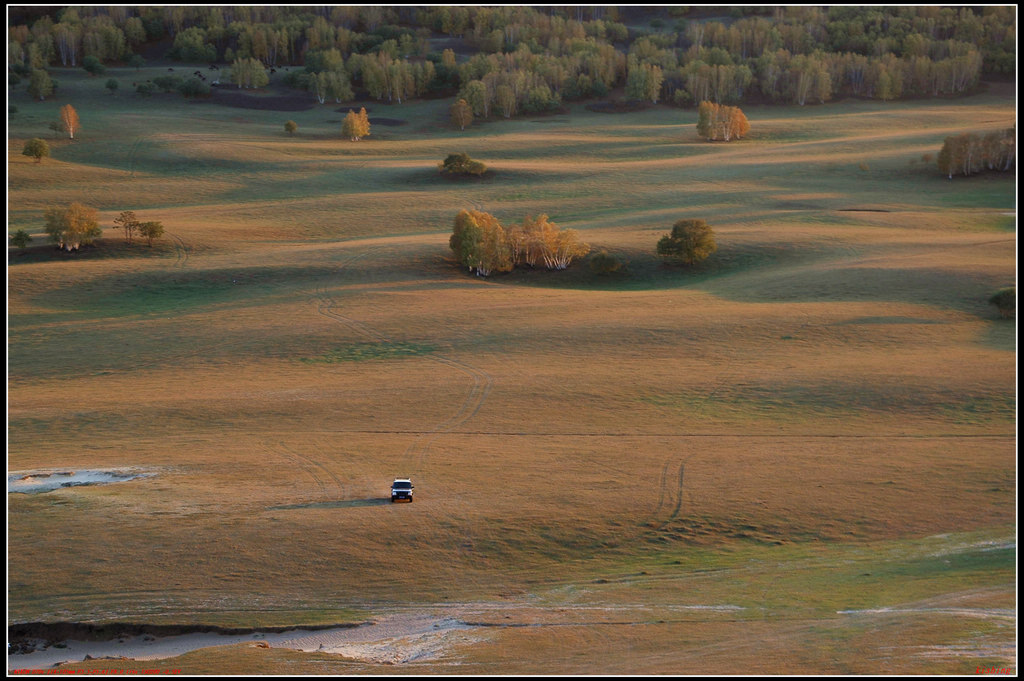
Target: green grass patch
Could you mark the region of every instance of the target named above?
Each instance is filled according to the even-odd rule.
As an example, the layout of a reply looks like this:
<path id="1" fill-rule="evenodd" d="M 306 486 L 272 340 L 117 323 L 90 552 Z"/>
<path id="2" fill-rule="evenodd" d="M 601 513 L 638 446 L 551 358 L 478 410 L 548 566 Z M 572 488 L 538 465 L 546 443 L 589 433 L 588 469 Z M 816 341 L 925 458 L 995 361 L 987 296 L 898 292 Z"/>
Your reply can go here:
<path id="1" fill-rule="evenodd" d="M 664 594 L 667 602 L 739 606 L 730 616 L 751 619 L 809 610 L 828 616 L 847 611 L 895 607 L 965 589 L 1012 586 L 1015 581 L 1015 546 L 1012 531 L 993 530 L 861 543 L 824 543 L 807 541 L 774 545 L 755 540 L 739 539 L 711 548 L 684 546 L 677 543 L 651 544 L 649 549 L 607 564 L 586 594 L 593 603 L 614 601 L 620 592 L 626 593 L 644 583 L 651 593 L 650 602 L 658 602 L 658 594 Z M 563 598 L 559 589 L 547 595 L 553 599 Z"/>
<path id="2" fill-rule="evenodd" d="M 385 360 L 400 359 L 427 355 L 436 351 L 436 346 L 424 343 L 406 342 L 362 342 L 339 347 L 318 357 L 300 358 L 301 362 L 309 364 L 330 364 L 344 362 L 355 362 L 375 360 Z"/>
<path id="3" fill-rule="evenodd" d="M 1012 424 L 1016 410 L 1016 400 L 1013 394 L 970 395 L 915 386 L 891 386 L 837 383 L 816 385 L 726 386 L 710 394 L 705 390 L 694 390 L 639 396 L 637 400 L 675 414 L 719 418 L 758 418 L 776 420 L 803 420 L 811 416 L 826 418 L 863 414 L 867 412 L 886 414 L 897 412 L 934 415 L 959 424 L 991 425 L 998 423 Z"/>

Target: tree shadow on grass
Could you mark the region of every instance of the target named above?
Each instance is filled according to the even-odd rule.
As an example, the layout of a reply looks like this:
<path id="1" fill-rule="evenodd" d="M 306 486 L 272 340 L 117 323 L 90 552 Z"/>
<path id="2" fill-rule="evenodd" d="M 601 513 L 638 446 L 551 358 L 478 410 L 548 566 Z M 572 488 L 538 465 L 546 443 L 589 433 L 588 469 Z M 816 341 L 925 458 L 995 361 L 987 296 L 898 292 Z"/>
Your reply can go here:
<path id="1" fill-rule="evenodd" d="M 603 248 L 595 247 L 588 258 L 576 261 L 566 270 L 556 271 L 543 269 L 519 268 L 505 274 L 494 275 L 490 278 L 497 283 L 547 288 L 597 290 L 653 290 L 679 288 L 700 288 L 702 284 L 715 279 L 740 274 L 744 272 L 815 261 L 831 252 L 826 249 L 788 244 L 759 244 L 739 246 L 725 245 L 705 261 L 691 265 L 673 264 L 656 255 L 653 246 L 650 250 L 632 249 L 607 249 L 609 254 L 623 263 L 623 270 L 609 274 L 595 274 L 589 266 L 589 259 Z"/>
<path id="2" fill-rule="evenodd" d="M 145 241 L 136 239 L 131 245 L 120 239 L 102 238 L 90 246 L 83 246 L 77 251 L 64 251 L 49 243 L 32 245 L 24 249 L 8 249 L 8 266 L 15 266 L 38 263 L 95 260 L 149 258 L 165 258 L 174 255 L 176 249 L 173 243 L 164 239 L 154 243 L 152 247 L 148 246 Z"/>
<path id="3" fill-rule="evenodd" d="M 833 246 L 767 242 L 739 245 L 720 244 L 717 252 L 701 263 L 689 266 L 666 263 L 651 251 L 620 249 L 608 251 L 624 263 L 624 270 L 610 275 L 593 273 L 585 259 L 562 271 L 522 268 L 503 274 L 491 275 L 490 280 L 500 285 L 580 290 L 625 291 L 673 289 L 696 289 L 733 301 L 754 303 L 849 302 L 892 302 L 917 304 L 956 310 L 983 318 L 992 318 L 994 312 L 986 301 L 1002 280 L 983 272 L 964 272 L 955 268 L 889 268 L 844 266 L 843 258 L 849 253 Z M 1003 333 L 993 335 L 993 343 L 1007 348 L 1008 340 Z"/>
<path id="4" fill-rule="evenodd" d="M 51 309 L 87 315 L 101 315 L 105 317 L 117 317 L 174 312 L 187 312 L 210 306 L 253 306 L 265 300 L 278 300 L 281 295 L 300 293 L 308 299 L 308 290 L 317 283 L 337 273 L 337 267 L 324 265 L 307 267 L 245 267 L 202 269 L 178 269 L 124 273 L 100 278 L 83 285 L 75 285 L 49 291 L 33 298 L 35 302 Z"/>

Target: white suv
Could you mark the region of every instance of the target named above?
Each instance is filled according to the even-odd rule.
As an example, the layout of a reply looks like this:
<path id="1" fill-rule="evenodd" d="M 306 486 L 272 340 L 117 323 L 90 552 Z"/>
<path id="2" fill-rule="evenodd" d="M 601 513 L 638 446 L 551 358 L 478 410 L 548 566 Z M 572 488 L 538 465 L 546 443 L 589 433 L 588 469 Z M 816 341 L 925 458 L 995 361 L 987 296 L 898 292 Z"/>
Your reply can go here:
<path id="1" fill-rule="evenodd" d="M 413 486 L 410 479 L 400 478 L 396 478 L 392 484 L 391 489 L 391 502 L 401 499 L 405 499 L 412 503 L 413 499 Z"/>

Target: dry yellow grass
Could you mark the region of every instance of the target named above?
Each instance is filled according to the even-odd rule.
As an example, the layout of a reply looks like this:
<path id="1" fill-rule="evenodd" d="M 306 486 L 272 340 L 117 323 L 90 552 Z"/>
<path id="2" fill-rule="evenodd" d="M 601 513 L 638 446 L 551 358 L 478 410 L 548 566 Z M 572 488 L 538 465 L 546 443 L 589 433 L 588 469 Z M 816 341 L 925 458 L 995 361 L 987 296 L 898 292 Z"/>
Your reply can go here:
<path id="1" fill-rule="evenodd" d="M 9 142 L 11 225 L 34 224 L 50 201 L 95 199 L 106 222 L 126 207 L 165 223 L 171 236 L 154 250 L 111 257 L 9 256 L 9 471 L 136 467 L 158 475 L 126 483 L 9 497 L 9 614 L 14 621 L 70 619 L 223 623 L 329 621 L 340 612 L 485 600 L 563 627 L 490 629 L 485 641 L 452 652 L 464 666 L 413 665 L 411 672 L 633 673 L 879 673 L 965 671 L 965 657 L 914 655 L 980 632 L 963 619 L 889 618 L 869 624 L 837 616 L 832 588 L 859 607 L 886 606 L 998 586 L 997 607 L 1013 599 L 1005 565 L 924 573 L 918 588 L 899 570 L 868 588 L 826 578 L 854 550 L 862 564 L 901 561 L 878 547 L 947 534 L 1012 535 L 1015 524 L 1015 336 L 984 301 L 1015 274 L 1015 233 L 1001 231 L 997 213 L 1012 210 L 1012 181 L 981 178 L 950 184 L 905 166 L 925 145 L 977 118 L 1013 119 L 1013 101 L 993 96 L 954 104 L 853 104 L 848 116 L 766 110 L 749 145 L 700 145 L 686 138 L 677 111 L 611 118 L 582 112 L 541 127 L 526 121 L 490 125 L 472 137 L 409 131 L 354 145 L 328 139 L 265 140 L 280 124 L 266 114 L 237 135 L 215 112 L 192 134 L 168 121 L 124 118 L 146 142 L 114 151 L 133 162 L 110 168 L 87 145 L 112 142 L 110 130 L 41 165 L 22 162 Z M 457 270 L 446 247 L 451 217 L 463 207 L 482 207 L 510 222 L 540 211 L 628 261 L 629 274 L 614 280 L 591 276 L 583 263 L 560 275 L 528 271 L 481 281 Z M 322 656 L 241 648 L 184 657 L 191 671 L 394 672 Z M 653 245 L 679 216 L 704 215 L 717 231 L 720 253 L 692 274 L 665 268 L 653 258 Z M 710 567 L 725 567 L 740 552 L 751 579 L 727 571 L 695 592 L 673 579 L 704 579 L 694 564 L 675 576 L 592 590 L 597 576 L 636 569 L 652 574 L 697 552 Z M 436 179 L 434 166 L 455 144 L 498 170 L 492 181 L 463 185 Z M 749 614 L 810 546 L 824 551 L 810 582 L 756 617 Z M 747 613 L 731 621 L 695 610 L 694 621 L 677 621 L 657 608 L 738 602 Z M 418 497 L 412 506 L 383 504 L 391 476 L 413 475 Z M 625 620 L 554 607 L 577 588 L 572 605 L 630 606 Z M 914 120 L 922 129 L 905 140 L 897 124 Z M 901 637 L 901 653 L 883 653 L 893 635 Z M 862 158 L 877 166 L 865 177 L 855 166 Z M 161 160 L 173 156 L 176 171 L 159 172 Z"/>

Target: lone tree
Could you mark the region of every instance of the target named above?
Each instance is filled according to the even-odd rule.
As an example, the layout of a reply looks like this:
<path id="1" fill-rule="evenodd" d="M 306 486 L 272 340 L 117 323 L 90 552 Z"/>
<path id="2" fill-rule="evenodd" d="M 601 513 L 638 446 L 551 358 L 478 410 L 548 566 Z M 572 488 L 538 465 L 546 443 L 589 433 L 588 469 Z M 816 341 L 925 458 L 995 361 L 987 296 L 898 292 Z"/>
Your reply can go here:
<path id="1" fill-rule="evenodd" d="M 11 237 L 11 242 L 14 247 L 20 250 L 24 251 L 24 250 L 32 240 L 31 236 L 23 229 L 18 229 Z"/>
<path id="2" fill-rule="evenodd" d="M 351 108 L 343 121 L 342 128 L 342 132 L 343 136 L 347 137 L 352 141 L 358 141 L 363 137 L 370 135 L 370 124 L 364 107 L 357 115 Z"/>
<path id="3" fill-rule="evenodd" d="M 453 124 L 457 126 L 462 130 L 467 126 L 471 124 L 473 120 L 473 112 L 471 107 L 465 99 L 459 99 L 450 107 L 450 115 Z"/>
<path id="4" fill-rule="evenodd" d="M 135 213 L 129 210 L 121 212 L 113 221 L 116 228 L 123 229 L 126 243 L 131 243 L 134 233 L 138 231 L 141 224 L 138 220 Z"/>
<path id="5" fill-rule="evenodd" d="M 65 104 L 60 111 L 60 122 L 65 132 L 67 132 L 70 139 L 74 139 L 75 132 L 80 128 L 80 124 L 78 115 L 76 111 L 70 104 Z"/>
<path id="6" fill-rule="evenodd" d="M 165 229 L 162 223 L 157 221 L 148 221 L 140 224 L 138 228 L 140 236 L 146 238 L 149 246 L 152 247 L 154 239 L 160 238 L 165 233 Z"/>
<path id="7" fill-rule="evenodd" d="M 39 138 L 34 138 L 25 142 L 23 147 L 22 154 L 36 159 L 36 163 L 40 163 L 42 158 L 50 156 L 50 151 L 48 143 L 44 140 Z"/>
<path id="8" fill-rule="evenodd" d="M 82 62 L 82 68 L 92 76 L 97 76 L 105 73 L 105 68 L 96 56 L 91 55 L 85 57 Z"/>
<path id="9" fill-rule="evenodd" d="M 657 244 L 657 253 L 666 259 L 688 265 L 692 265 L 705 259 L 717 250 L 712 228 L 703 219 L 684 219 L 676 222 L 673 226 L 671 234 L 663 236 Z"/>
<path id="10" fill-rule="evenodd" d="M 1015 287 L 1008 287 L 1000 290 L 990 297 L 989 302 L 999 310 L 1000 314 L 1003 319 L 1008 319 L 1015 313 L 1016 307 Z"/>
<path id="11" fill-rule="evenodd" d="M 284 127 L 285 131 L 290 135 L 294 135 L 298 127 L 294 121 L 290 120 L 284 123 Z"/>
<path id="12" fill-rule="evenodd" d="M 68 251 L 77 250 L 83 245 L 90 245 L 103 234 L 98 222 L 96 209 L 75 202 L 64 208 L 51 208 L 45 212 L 46 223 L 45 230 L 51 240 L 57 247 Z"/>
<path id="13" fill-rule="evenodd" d="M 48 72 L 43 69 L 33 69 L 30 75 L 28 91 L 31 96 L 36 97 L 41 101 L 52 94 L 54 90 L 54 84 Z"/>
<path id="14" fill-rule="evenodd" d="M 117 80 L 113 78 L 111 78 L 106 81 L 105 87 L 110 91 L 111 95 L 115 94 L 118 88 L 119 88 L 119 84 Z"/>

